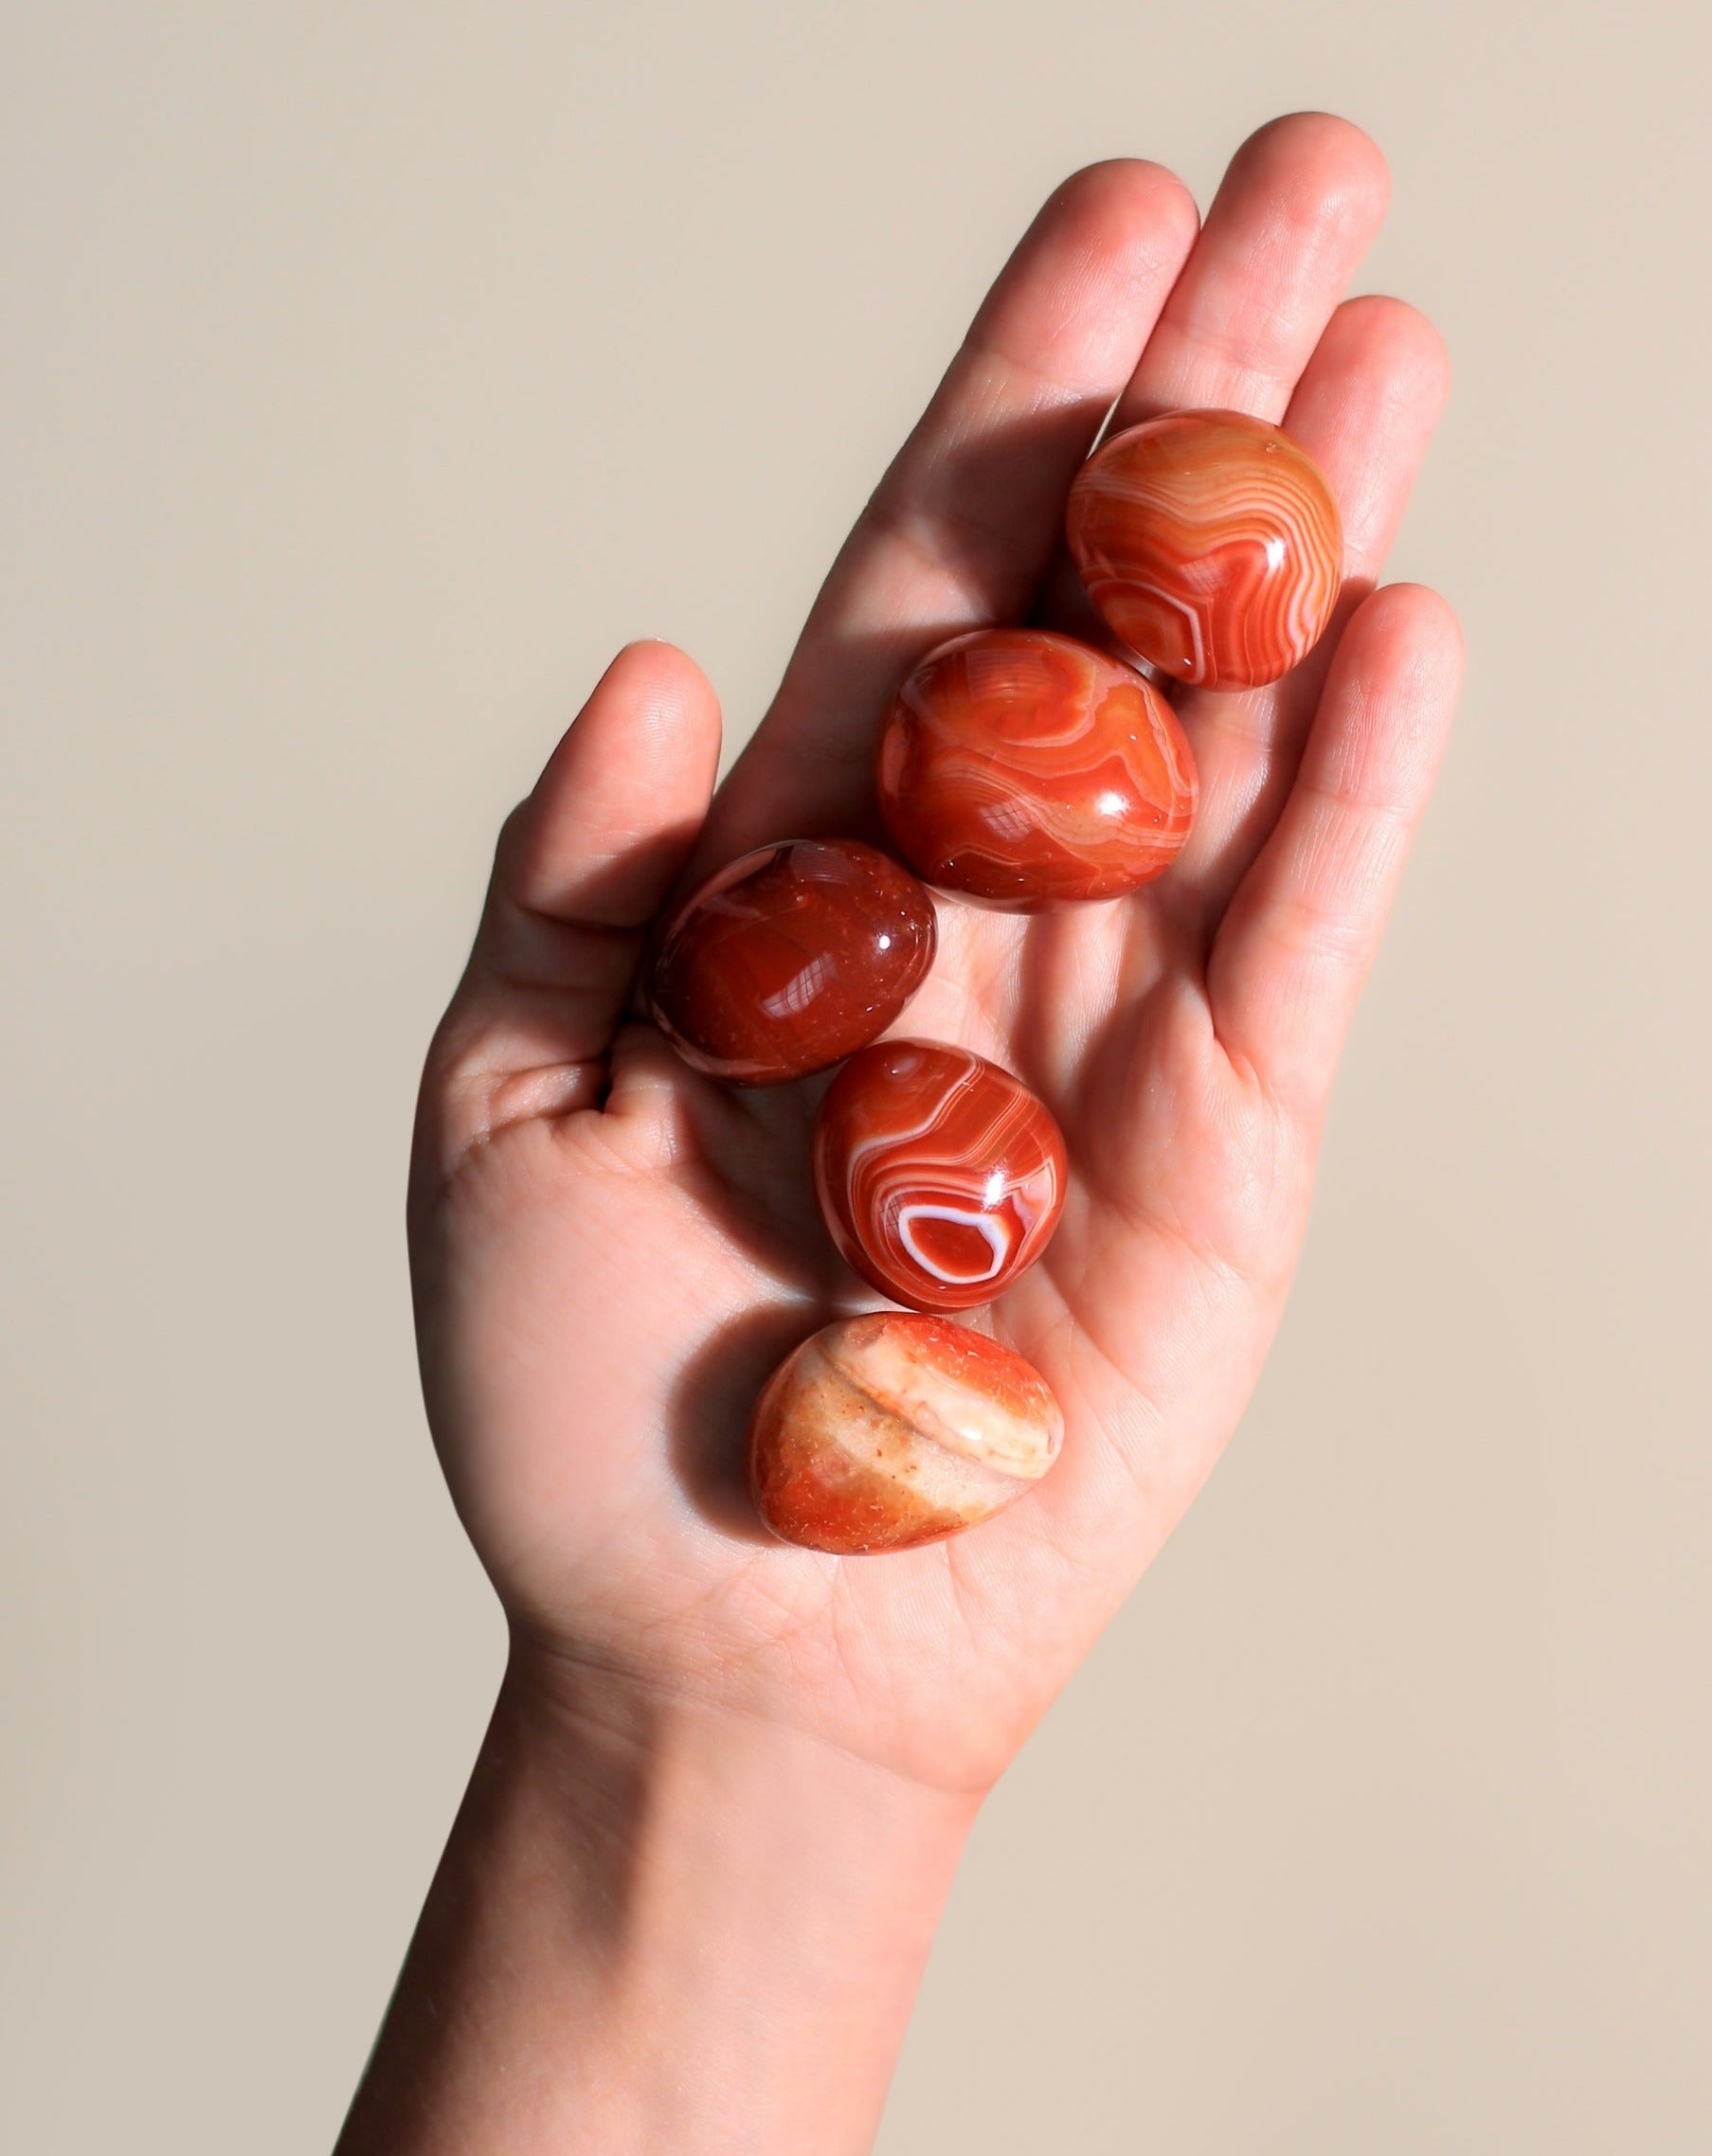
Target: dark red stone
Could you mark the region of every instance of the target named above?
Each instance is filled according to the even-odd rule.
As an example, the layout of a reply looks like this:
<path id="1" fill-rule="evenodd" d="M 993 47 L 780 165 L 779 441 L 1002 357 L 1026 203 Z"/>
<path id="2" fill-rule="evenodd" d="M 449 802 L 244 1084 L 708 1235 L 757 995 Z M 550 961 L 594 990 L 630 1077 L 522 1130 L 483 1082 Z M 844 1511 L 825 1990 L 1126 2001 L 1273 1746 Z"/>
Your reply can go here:
<path id="1" fill-rule="evenodd" d="M 650 1014 L 687 1061 L 705 1073 L 729 1082 L 756 1085 L 780 1082 L 828 1067 L 872 1041 L 898 1016 L 931 967 L 936 931 L 932 896 L 907 870 L 874 848 L 852 839 L 788 840 L 754 850 L 720 870 L 683 903 L 658 940 L 647 990 Z"/>

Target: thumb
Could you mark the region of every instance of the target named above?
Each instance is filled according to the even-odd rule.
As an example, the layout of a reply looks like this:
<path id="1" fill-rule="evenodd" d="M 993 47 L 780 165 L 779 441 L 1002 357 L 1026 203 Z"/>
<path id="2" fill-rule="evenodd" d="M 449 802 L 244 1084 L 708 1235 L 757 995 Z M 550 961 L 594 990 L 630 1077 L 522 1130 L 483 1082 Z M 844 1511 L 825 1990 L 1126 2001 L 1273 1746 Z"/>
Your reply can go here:
<path id="1" fill-rule="evenodd" d="M 652 916 L 667 897 L 705 820 L 719 760 L 720 722 L 715 693 L 694 661 L 669 644 L 645 640 L 621 650 L 556 748 L 530 796 L 509 817 L 500 834 L 489 892 L 468 967 L 430 1049 L 418 1123 L 419 1165 L 446 1172 L 473 1143 L 512 1123 L 593 1105 L 601 1094 L 607 1049 L 619 1025 Z"/>

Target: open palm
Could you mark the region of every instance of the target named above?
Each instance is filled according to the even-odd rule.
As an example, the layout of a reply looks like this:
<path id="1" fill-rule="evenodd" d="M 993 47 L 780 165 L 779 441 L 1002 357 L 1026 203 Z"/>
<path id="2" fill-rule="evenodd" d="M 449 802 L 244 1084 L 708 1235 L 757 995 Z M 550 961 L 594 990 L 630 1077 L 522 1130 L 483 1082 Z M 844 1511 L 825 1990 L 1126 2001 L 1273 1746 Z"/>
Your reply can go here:
<path id="1" fill-rule="evenodd" d="M 670 646 L 633 645 L 618 657 L 506 832 L 472 961 L 428 1058 L 413 1173 L 412 1240 L 426 1399 L 454 1496 L 521 1637 L 573 1685 L 579 1672 L 782 1723 L 928 1784 L 974 1790 L 1001 1769 L 1184 1509 L 1238 1419 L 1275 1326 L 1306 1221 L 1320 1120 L 1339 1049 L 1433 770 L 1457 686 L 1459 638 L 1444 603 L 1416 587 L 1372 588 L 1444 391 L 1445 361 L 1432 328 L 1399 302 L 1341 296 L 1384 209 L 1383 164 L 1358 130 L 1320 115 L 1268 127 L 1238 153 L 1202 231 L 1181 185 L 1157 167 L 1123 161 L 1078 173 L 1049 201 L 992 291 L 922 422 L 882 482 L 822 590 L 772 710 L 710 809 L 719 719 L 704 677 Z M 1169 407 L 1230 405 L 1283 421 L 1326 470 L 1345 520 L 1347 585 L 1335 631 L 1300 672 L 1266 692 L 1181 701 L 1203 787 L 1196 834 L 1173 871 L 1135 898 L 1018 919 L 943 902 L 936 968 L 898 1030 L 971 1046 L 1024 1075 L 1062 1123 L 1072 1168 L 1064 1218 L 1045 1257 L 991 1312 L 994 1330 L 1036 1364 L 1065 1407 L 1068 1436 L 1054 1473 L 1009 1513 L 964 1536 L 908 1553 L 844 1560 L 779 1545 L 762 1533 L 741 1492 L 747 1409 L 774 1361 L 829 1317 L 874 1302 L 835 1258 L 812 1210 L 806 1134 L 820 1085 L 730 1093 L 691 1073 L 651 1028 L 625 1017 L 648 924 L 677 883 L 764 839 L 873 832 L 872 743 L 896 679 L 934 641 L 977 624 L 1029 620 L 1090 634 L 1056 545 L 1066 491 L 1115 399 L 1117 425 Z"/>

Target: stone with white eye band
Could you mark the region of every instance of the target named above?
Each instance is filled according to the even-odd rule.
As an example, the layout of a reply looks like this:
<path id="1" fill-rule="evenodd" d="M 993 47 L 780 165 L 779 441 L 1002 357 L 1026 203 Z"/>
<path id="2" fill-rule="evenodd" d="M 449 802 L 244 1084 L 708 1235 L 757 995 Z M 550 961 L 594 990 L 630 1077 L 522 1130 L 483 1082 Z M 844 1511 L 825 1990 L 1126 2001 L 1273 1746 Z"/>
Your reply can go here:
<path id="1" fill-rule="evenodd" d="M 969 1051 L 919 1039 L 878 1042 L 848 1060 L 823 1100 L 814 1130 L 814 1174 L 820 1208 L 833 1240 L 849 1264 L 882 1293 L 912 1309 L 943 1311 L 968 1309 L 1000 1296 L 1045 1250 L 1062 1210 L 1068 1164 L 1062 1133 L 1043 1102 L 1017 1077 Z"/>

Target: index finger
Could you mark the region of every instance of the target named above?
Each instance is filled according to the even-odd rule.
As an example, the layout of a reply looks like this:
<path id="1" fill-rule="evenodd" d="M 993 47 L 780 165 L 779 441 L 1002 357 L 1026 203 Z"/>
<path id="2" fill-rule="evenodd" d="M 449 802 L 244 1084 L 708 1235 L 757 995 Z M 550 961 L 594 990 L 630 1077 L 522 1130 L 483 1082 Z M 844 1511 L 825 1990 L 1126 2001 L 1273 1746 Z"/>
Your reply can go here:
<path id="1" fill-rule="evenodd" d="M 1158 165 L 1124 159 L 1089 168 L 1067 180 L 1045 204 L 987 296 L 946 377 L 845 543 L 812 610 L 773 705 L 716 800 L 696 863 L 704 870 L 764 839 L 859 829 L 871 812 L 870 755 L 883 704 L 909 664 L 933 643 L 972 627 L 1022 616 L 1054 552 L 1069 483 L 1135 366 L 1197 235 L 1197 208 L 1182 184 Z"/>

